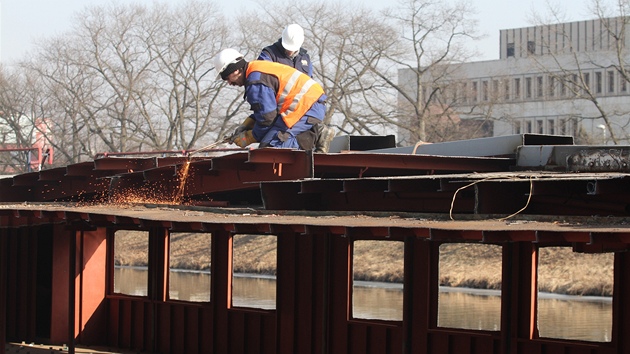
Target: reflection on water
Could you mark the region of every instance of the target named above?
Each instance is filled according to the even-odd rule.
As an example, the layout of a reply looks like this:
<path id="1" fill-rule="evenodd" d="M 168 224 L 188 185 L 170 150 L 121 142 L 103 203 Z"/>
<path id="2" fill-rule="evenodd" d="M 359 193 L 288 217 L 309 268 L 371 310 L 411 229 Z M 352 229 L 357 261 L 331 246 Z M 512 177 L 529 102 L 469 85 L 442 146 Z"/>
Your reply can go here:
<path id="1" fill-rule="evenodd" d="M 170 271 L 169 276 L 169 299 L 173 300 L 177 300 L 197 302 L 210 302 L 210 281 L 211 277 L 209 272 L 197 272 L 175 271 Z"/>
<path id="2" fill-rule="evenodd" d="M 612 298 L 600 298 L 596 301 L 568 301 L 564 299 L 550 298 L 539 300 L 538 314 L 539 312 L 538 325 L 540 337 L 555 338 L 559 338 L 594 341 L 601 342 L 610 342 L 612 330 Z"/>
<path id="3" fill-rule="evenodd" d="M 352 304 L 352 317 L 363 319 L 374 319 L 402 321 L 403 297 L 403 288 L 402 284 L 381 283 L 374 282 L 354 281 Z"/>
<path id="4" fill-rule="evenodd" d="M 148 292 L 148 273 L 146 267 L 115 267 L 114 272 L 114 292 L 122 294 L 138 296 L 146 296 Z"/>
<path id="5" fill-rule="evenodd" d="M 493 294 L 481 294 L 458 291 L 451 291 L 451 289 L 442 287 L 440 290 L 438 302 L 438 326 L 442 327 L 496 331 L 500 330 L 501 310 L 501 299 L 498 291 Z"/>
<path id="6" fill-rule="evenodd" d="M 232 306 L 237 307 L 250 307 L 264 309 L 276 309 L 276 281 L 274 277 L 255 277 L 244 275 L 235 275 L 233 279 L 232 290 Z"/>
<path id="7" fill-rule="evenodd" d="M 541 294 L 538 303 L 538 324 L 540 337 L 607 342 L 611 340 L 612 324 L 612 298 L 583 299 L 585 298 Z M 500 327 L 500 292 L 476 291 L 472 293 L 466 291 L 441 287 L 438 306 L 438 327 L 499 331 Z M 391 284 L 357 282 L 353 290 L 353 318 L 402 320 L 403 293 L 401 284 Z M 276 309 L 276 279 L 244 276 L 235 276 L 233 280 L 233 306 Z M 210 301 L 210 274 L 205 272 L 194 273 L 188 272 L 170 272 L 169 298 L 190 301 Z M 147 269 L 125 268 L 116 268 L 114 278 L 114 292 L 145 297 L 147 293 Z"/>

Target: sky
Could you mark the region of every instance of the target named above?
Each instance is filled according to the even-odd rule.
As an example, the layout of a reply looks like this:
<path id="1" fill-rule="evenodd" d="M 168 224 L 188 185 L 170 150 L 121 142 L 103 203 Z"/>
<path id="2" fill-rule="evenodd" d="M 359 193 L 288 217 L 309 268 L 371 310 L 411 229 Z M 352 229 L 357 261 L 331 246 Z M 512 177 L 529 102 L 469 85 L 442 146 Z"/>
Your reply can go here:
<path id="1" fill-rule="evenodd" d="M 74 14 L 87 6 L 105 4 L 111 0 L 0 0 L 0 63 L 9 64 L 26 56 L 33 47 L 35 39 L 57 35 L 69 30 Z M 471 49 L 476 49 L 480 54 L 474 60 L 491 60 L 499 58 L 499 30 L 531 26 L 531 12 L 545 13 L 549 2 L 556 5 L 565 16 L 566 21 L 588 20 L 595 18 L 586 6 L 593 0 L 577 0 L 567 9 L 567 1 L 552 2 L 555 0 L 469 0 L 477 10 L 478 32 L 486 37 L 482 40 L 470 43 Z M 252 0 L 207 0 L 218 2 L 227 15 L 231 15 L 240 8 L 255 5 Z M 394 2 L 390 0 L 364 0 L 358 3 L 378 9 Z M 117 3 L 143 3 L 148 4 L 155 2 L 177 3 L 185 0 L 113 0 Z"/>

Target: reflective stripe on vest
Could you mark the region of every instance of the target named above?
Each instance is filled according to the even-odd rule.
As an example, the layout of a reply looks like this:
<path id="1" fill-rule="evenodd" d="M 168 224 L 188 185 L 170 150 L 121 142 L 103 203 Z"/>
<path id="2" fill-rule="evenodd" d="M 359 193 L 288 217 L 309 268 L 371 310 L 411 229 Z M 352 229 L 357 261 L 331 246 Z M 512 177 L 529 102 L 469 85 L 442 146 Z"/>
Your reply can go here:
<path id="1" fill-rule="evenodd" d="M 260 60 L 256 60 L 248 63 L 246 76 L 255 71 L 275 76 L 279 82 L 278 92 L 276 94 L 276 99 L 278 110 L 286 125 L 290 128 L 298 122 L 318 99 L 324 94 L 323 88 L 316 82 L 307 75 L 293 68 L 283 64 Z"/>

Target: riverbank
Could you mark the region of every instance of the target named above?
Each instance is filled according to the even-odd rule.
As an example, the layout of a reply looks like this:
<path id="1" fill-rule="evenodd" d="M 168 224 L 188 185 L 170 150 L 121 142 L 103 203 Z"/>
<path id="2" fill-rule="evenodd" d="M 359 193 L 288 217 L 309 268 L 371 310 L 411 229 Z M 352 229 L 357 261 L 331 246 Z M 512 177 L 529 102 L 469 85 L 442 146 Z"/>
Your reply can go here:
<path id="1" fill-rule="evenodd" d="M 613 286 L 613 254 L 583 254 L 575 253 L 569 248 L 543 248 L 539 253 L 538 283 L 539 291 L 557 294 L 588 296 L 612 296 Z M 480 289 L 501 289 L 501 246 L 477 244 L 443 244 L 440 249 L 440 286 L 461 287 Z M 360 241 L 354 243 L 354 280 L 388 282 L 403 282 L 403 246 L 402 242 Z M 262 236 L 243 235 L 234 237 L 233 270 L 239 273 L 275 274 L 276 264 L 276 237 Z M 200 270 L 210 269 L 210 244 L 208 234 L 190 233 L 179 233 L 172 236 L 170 261 L 172 268 Z M 115 245 L 115 261 L 117 265 L 130 266 L 146 266 L 148 243 L 147 237 L 140 237 L 136 234 L 117 234 Z"/>

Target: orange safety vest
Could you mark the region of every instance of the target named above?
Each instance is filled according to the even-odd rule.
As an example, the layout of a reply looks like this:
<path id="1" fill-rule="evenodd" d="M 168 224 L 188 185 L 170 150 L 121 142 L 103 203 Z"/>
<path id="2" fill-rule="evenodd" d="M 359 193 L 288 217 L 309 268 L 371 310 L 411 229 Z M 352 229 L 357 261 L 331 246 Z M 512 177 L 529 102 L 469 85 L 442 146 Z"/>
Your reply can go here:
<path id="1" fill-rule="evenodd" d="M 315 81 L 305 74 L 295 69 L 284 64 L 261 60 L 256 60 L 248 63 L 246 76 L 255 71 L 275 76 L 279 82 L 279 86 L 276 95 L 276 100 L 279 113 L 289 129 L 298 122 L 312 106 L 324 93 L 323 88 Z"/>

